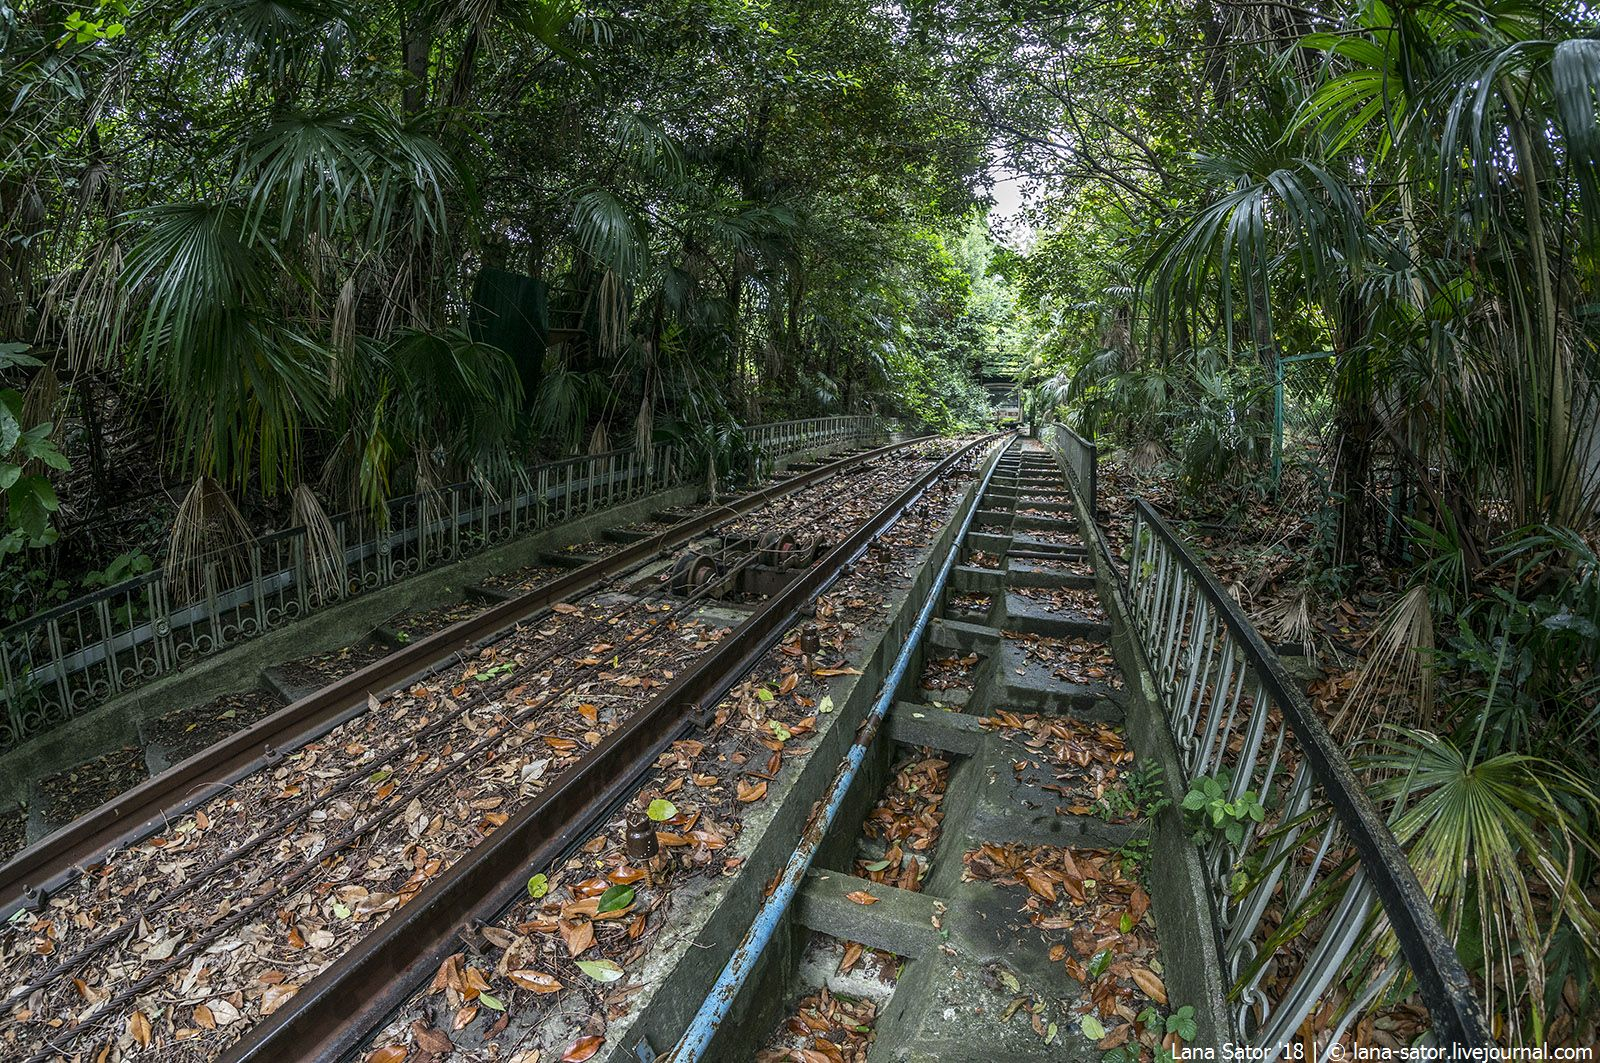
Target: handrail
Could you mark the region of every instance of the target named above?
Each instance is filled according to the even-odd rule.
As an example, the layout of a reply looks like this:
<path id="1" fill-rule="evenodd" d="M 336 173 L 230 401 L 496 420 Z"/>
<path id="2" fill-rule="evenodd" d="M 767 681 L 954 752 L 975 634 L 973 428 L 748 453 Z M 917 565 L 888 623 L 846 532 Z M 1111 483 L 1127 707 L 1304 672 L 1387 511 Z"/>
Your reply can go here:
<path id="1" fill-rule="evenodd" d="M 314 550 L 303 527 L 274 531 L 238 548 L 210 552 L 197 558 L 186 574 L 156 569 L 36 614 L 0 632 L 0 753 L 47 731 L 113 695 L 342 600 L 444 565 L 533 531 L 691 482 L 691 457 L 680 445 L 656 444 L 644 451 L 629 448 L 556 460 L 515 472 L 499 483 L 468 482 L 391 500 L 378 518 L 357 511 L 330 518 L 334 540 L 329 549 Z M 881 419 L 862 414 L 749 426 L 743 430 L 768 460 L 878 434 Z"/>
<path id="2" fill-rule="evenodd" d="M 1051 422 L 1043 428 L 1043 441 L 1062 456 L 1070 473 L 1079 478 L 1081 486 L 1085 489 L 1091 515 L 1097 513 L 1098 487 L 1098 447 L 1062 422 Z"/>
<path id="3" fill-rule="evenodd" d="M 1229 802 L 1253 793 L 1264 807 L 1264 822 L 1247 822 L 1237 842 L 1217 833 L 1203 847 L 1238 1032 L 1264 1051 L 1264 1063 L 1273 1062 L 1343 973 L 1360 973 L 1322 1032 L 1334 1041 L 1403 971 L 1382 938 L 1383 924 L 1391 928 L 1441 1043 L 1476 1048 L 1492 1044 L 1465 969 L 1400 847 L 1332 739 L 1261 636 L 1211 572 L 1147 502 L 1135 499 L 1127 587 L 1136 633 L 1156 678 L 1188 781 L 1208 777 L 1224 781 Z"/>

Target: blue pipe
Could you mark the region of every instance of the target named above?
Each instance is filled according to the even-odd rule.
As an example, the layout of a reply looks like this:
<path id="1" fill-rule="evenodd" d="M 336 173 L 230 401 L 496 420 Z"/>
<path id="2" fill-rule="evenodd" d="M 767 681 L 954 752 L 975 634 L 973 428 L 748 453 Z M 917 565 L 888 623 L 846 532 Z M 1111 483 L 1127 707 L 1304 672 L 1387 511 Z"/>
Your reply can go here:
<path id="1" fill-rule="evenodd" d="M 984 476 L 930 590 L 928 598 L 906 638 L 881 690 L 836 776 L 825 805 L 820 828 L 807 833 L 786 864 L 780 881 L 763 903 L 745 936 L 731 957 L 677 1045 L 663 1058 L 671 1063 L 696 1063 L 704 1057 L 716 1032 L 772 938 L 812 864 L 822 841 L 826 838 L 912 660 L 922 636 L 935 611 L 995 467 L 992 463 Z"/>

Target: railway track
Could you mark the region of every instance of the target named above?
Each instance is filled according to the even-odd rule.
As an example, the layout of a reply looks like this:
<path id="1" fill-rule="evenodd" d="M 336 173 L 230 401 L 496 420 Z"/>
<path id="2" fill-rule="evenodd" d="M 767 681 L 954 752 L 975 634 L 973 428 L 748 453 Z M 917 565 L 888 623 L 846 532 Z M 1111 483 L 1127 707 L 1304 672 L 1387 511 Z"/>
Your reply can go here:
<path id="1" fill-rule="evenodd" d="M 699 708 L 713 704 L 789 625 L 798 609 L 892 523 L 921 491 L 972 450 L 929 445 L 884 448 L 814 470 L 656 535 L 411 646 L 292 706 L 58 834 L 0 871 L 0 887 L 39 910 L 18 909 L 0 946 L 13 985 L 0 1041 L 15 1059 L 113 1058 L 151 1048 L 163 1058 L 316 1059 L 350 1046 L 394 1004 L 398 988 L 452 941 L 468 910 L 503 902 L 508 883 L 520 889 L 528 864 L 557 857 L 642 774 Z M 741 587 L 766 603 L 742 616 L 721 599 Z M 840 499 L 838 475 L 865 468 L 861 491 Z M 54 888 L 46 896 L 19 888 L 25 874 Z M 832 549 L 807 569 L 821 539 Z"/>

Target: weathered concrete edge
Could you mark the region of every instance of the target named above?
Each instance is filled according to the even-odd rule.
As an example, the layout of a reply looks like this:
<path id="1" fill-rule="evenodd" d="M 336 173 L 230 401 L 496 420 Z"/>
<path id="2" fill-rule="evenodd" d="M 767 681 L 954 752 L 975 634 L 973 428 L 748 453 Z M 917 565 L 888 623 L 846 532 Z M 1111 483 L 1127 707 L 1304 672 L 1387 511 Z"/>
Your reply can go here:
<path id="1" fill-rule="evenodd" d="M 909 586 L 894 601 L 873 645 L 863 647 L 857 661 L 862 675 L 840 677 L 830 688 L 836 711 L 823 719 L 800 772 L 769 787 L 765 821 L 756 824 L 748 820 L 732 854 L 745 857 L 736 875 L 727 881 L 719 898 L 691 912 L 674 912 L 681 921 L 672 931 L 671 954 L 653 963 L 653 980 L 643 990 L 630 1014 L 610 1025 L 603 1056 L 610 1063 L 634 1063 L 633 1048 L 643 1036 L 657 1053 L 676 1043 L 750 925 L 765 896 L 767 885 L 789 858 L 816 802 L 824 795 L 901 648 L 936 573 L 936 559 L 942 559 L 966 510 L 977 501 L 974 481 L 951 512 L 950 519 L 918 563 Z M 985 463 L 996 461 L 1003 448 L 1003 439 L 989 454 Z M 738 1024 L 740 1008 L 737 1003 L 728 1023 Z M 788 935 L 781 930 L 775 943 Z"/>
<path id="2" fill-rule="evenodd" d="M 1161 765 L 1163 786 L 1171 805 L 1155 817 L 1147 869 L 1165 963 L 1163 974 L 1172 1008 L 1194 1005 L 1198 1034 L 1193 1044 L 1217 1046 L 1238 1042 L 1226 1003 L 1227 989 L 1211 899 L 1212 890 L 1179 810 L 1188 785 L 1154 676 L 1136 636 L 1122 581 L 1109 568 L 1111 553 L 1102 531 L 1075 488 L 1060 455 L 1051 450 L 1073 497 L 1080 527 L 1098 548 L 1089 550 L 1100 600 L 1111 621 L 1111 649 L 1124 677 L 1126 723 L 1132 747 L 1143 757 L 1152 757 Z M 1171 962 L 1180 955 L 1185 962 Z"/>
<path id="3" fill-rule="evenodd" d="M 263 669 L 300 657 L 334 649 L 367 635 L 388 617 L 411 608 L 443 605 L 494 574 L 535 563 L 539 554 L 590 539 L 607 527 L 640 521 L 654 511 L 694 502 L 704 494 L 703 484 L 674 488 L 557 524 L 467 558 L 362 594 L 260 636 L 244 641 L 112 698 L 0 755 L 0 808 L 26 801 L 35 781 L 117 748 L 142 743 L 141 725 L 172 711 L 261 686 Z M 776 467 L 780 469 L 841 449 L 830 447 L 791 455 Z"/>

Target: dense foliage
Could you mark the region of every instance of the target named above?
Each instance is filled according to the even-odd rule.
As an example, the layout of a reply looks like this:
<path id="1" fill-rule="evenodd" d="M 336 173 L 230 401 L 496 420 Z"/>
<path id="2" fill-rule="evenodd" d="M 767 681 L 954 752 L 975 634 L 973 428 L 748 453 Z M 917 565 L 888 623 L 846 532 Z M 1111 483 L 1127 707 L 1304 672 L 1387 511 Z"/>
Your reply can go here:
<path id="1" fill-rule="evenodd" d="M 1589 1041 L 1595 1030 L 1600 844 L 1600 614 L 1594 546 L 1600 485 L 1596 237 L 1600 224 L 1600 41 L 1589 5 L 1498 2 L 1193 4 L 1158 0 L 1055 12 L 981 29 L 986 48 L 973 62 L 1017 168 L 1045 189 L 1034 246 L 1012 266 L 1037 333 L 1029 395 L 1040 414 L 1056 409 L 1143 469 L 1171 472 L 1189 495 L 1191 513 L 1235 519 L 1280 490 L 1274 467 L 1274 380 L 1284 379 L 1287 430 L 1281 506 L 1295 549 L 1297 637 L 1358 592 L 1393 603 L 1372 639 L 1340 730 L 1367 762 L 1398 833 L 1480 982 L 1501 1033 L 1512 1042 Z M 979 33 L 951 13 L 952 33 Z"/>
<path id="2" fill-rule="evenodd" d="M 1285 636 L 1309 640 L 1320 618 L 1364 595 L 1385 605 L 1332 722 L 1357 755 L 1509 1042 L 1580 1041 L 1595 1034 L 1600 974 L 1600 434 L 1600 42 L 1591 6 L 1571 0 L 1229 2 L 957 3 L 952 0 L 651 0 L 647 3 L 239 0 L 0 3 L 0 482 L 8 497 L 0 554 L 23 611 L 67 590 L 53 570 L 75 567 L 79 585 L 151 563 L 128 548 L 164 543 L 176 515 L 181 545 L 318 507 L 375 510 L 384 499 L 548 456 L 674 437 L 714 455 L 739 447 L 735 424 L 837 412 L 878 411 L 947 431 L 988 416 L 979 370 L 1020 360 L 1032 414 L 1061 417 L 1180 486 L 1196 515 L 1234 520 L 1265 502 L 1295 526 Z M 495 347 L 473 325 L 474 285 L 496 270 L 540 280 L 551 343 L 534 355 Z M 1032 233 L 1019 249 L 997 250 L 983 222 L 985 172 L 995 160 L 1033 187 Z"/>
<path id="3" fill-rule="evenodd" d="M 290 499 L 335 511 L 466 478 L 491 477 L 527 459 L 672 437 L 727 448 L 733 424 L 873 410 L 942 429 L 979 422 L 988 410 L 968 381 L 982 355 L 981 257 L 961 253 L 981 204 L 985 138 L 931 41 L 912 38 L 901 18 L 869 3 L 676 2 L 597 8 L 562 0 L 454 4 L 231 0 L 182 3 L 106 1 L 90 8 L 61 2 L 0 6 L 0 278 L 0 338 L 29 345 L 32 359 L 0 368 L 73 461 L 57 523 L 94 568 L 120 549 L 159 541 L 174 497 L 188 492 L 195 512 L 236 504 L 256 526 L 284 518 Z M 485 268 L 536 278 L 552 330 L 543 352 L 500 350 L 475 329 L 470 303 Z M 162 498 L 151 500 L 150 472 L 162 474 Z"/>

